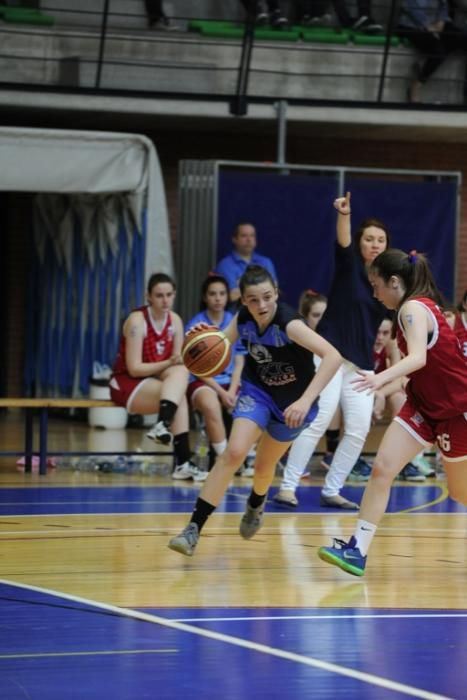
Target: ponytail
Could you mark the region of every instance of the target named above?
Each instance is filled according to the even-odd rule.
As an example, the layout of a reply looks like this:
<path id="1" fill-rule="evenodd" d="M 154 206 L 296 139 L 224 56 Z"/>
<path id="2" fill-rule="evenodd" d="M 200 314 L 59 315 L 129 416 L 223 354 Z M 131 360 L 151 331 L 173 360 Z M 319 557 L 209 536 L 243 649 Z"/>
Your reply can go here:
<path id="1" fill-rule="evenodd" d="M 383 279 L 387 285 L 392 275 L 401 278 L 405 291 L 399 304 L 399 308 L 408 300 L 415 297 L 426 297 L 431 299 L 442 308 L 445 302 L 442 295 L 436 285 L 426 256 L 413 250 L 408 253 L 398 249 L 388 249 L 377 256 L 368 269 Z M 394 324 L 398 324 L 395 315 Z"/>

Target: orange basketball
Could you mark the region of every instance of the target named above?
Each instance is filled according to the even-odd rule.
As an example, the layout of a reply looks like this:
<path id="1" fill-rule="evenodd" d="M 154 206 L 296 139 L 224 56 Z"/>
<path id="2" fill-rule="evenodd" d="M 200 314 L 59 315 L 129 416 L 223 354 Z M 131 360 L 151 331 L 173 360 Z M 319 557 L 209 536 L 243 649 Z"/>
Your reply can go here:
<path id="1" fill-rule="evenodd" d="M 184 364 L 191 373 L 201 378 L 209 378 L 221 373 L 227 367 L 231 360 L 231 347 L 228 338 L 217 327 L 213 326 L 196 331 L 189 332 L 185 338 L 182 348 L 182 356 Z"/>

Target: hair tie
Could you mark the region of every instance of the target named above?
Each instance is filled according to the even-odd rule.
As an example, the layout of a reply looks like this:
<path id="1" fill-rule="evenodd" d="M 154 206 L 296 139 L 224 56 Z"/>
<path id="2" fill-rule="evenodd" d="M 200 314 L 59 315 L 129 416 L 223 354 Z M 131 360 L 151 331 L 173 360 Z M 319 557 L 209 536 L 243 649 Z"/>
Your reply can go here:
<path id="1" fill-rule="evenodd" d="M 417 251 L 414 249 L 408 253 L 408 259 L 410 264 L 414 265 L 417 261 L 418 258 Z"/>

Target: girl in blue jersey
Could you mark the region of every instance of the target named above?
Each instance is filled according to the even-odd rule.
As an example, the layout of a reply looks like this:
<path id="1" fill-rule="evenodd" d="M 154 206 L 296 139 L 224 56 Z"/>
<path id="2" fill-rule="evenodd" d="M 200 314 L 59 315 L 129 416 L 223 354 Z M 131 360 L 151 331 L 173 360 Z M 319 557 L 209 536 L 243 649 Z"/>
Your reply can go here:
<path id="1" fill-rule="evenodd" d="M 230 414 L 236 403 L 243 363 L 243 354 L 234 351 L 230 364 L 224 369 L 222 373 L 212 378 L 199 378 L 191 374 L 187 392 L 191 407 L 201 413 L 205 419 L 206 431 L 211 446 L 215 454 L 219 455 L 224 451 L 227 443 L 225 421 L 230 418 Z M 207 277 L 201 286 L 202 304 L 203 309 L 186 324 L 186 332 L 198 324 L 214 325 L 224 332 L 234 315 L 226 309 L 229 298 L 229 289 L 226 279 L 219 275 L 213 274 Z"/>
<path id="2" fill-rule="evenodd" d="M 244 460 L 252 445 L 258 442 L 253 486 L 240 526 L 240 534 L 245 540 L 253 537 L 261 525 L 266 496 L 273 479 L 276 464 L 297 436 L 315 417 L 318 411 L 317 397 L 341 365 L 341 356 L 332 345 L 309 328 L 295 311 L 278 300 L 277 288 L 270 274 L 262 266 L 248 266 L 240 281 L 242 307 L 225 330 L 226 335 L 233 344 L 239 339 L 247 353 L 242 374 L 241 391 L 233 414 L 234 421 L 226 449 L 218 458 L 204 485 L 196 504 L 190 523 L 180 534 L 169 541 L 169 548 L 189 556 L 193 555 L 201 530 L 209 516 L 220 503 L 232 477 Z M 313 352 L 321 357 L 320 368 L 314 371 Z"/>

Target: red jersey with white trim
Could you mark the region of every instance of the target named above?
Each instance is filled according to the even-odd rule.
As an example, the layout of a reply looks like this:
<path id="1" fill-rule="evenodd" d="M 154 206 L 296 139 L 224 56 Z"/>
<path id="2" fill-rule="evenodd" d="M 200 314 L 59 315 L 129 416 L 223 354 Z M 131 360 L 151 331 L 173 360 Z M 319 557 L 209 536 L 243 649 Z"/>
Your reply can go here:
<path id="1" fill-rule="evenodd" d="M 463 314 L 457 314 L 455 320 L 454 331 L 458 338 L 461 346 L 461 350 L 464 356 L 467 357 L 467 317 L 464 321 Z"/>
<path id="2" fill-rule="evenodd" d="M 423 305 L 431 316 L 433 324 L 433 331 L 428 338 L 427 349 L 426 365 L 408 375 L 409 381 L 406 387 L 406 392 L 422 415 L 430 420 L 443 420 L 467 413 L 467 359 L 462 355 L 457 337 L 454 332 L 449 326 L 444 316 L 434 301 L 428 298 L 421 297 L 410 300 Z M 406 341 L 399 316 L 398 317 L 397 340 L 398 347 L 404 355 L 408 354 Z"/>
<path id="3" fill-rule="evenodd" d="M 159 332 L 156 327 L 154 321 L 150 315 L 148 305 L 137 309 L 143 313 L 146 327 L 146 333 L 143 340 L 142 361 L 146 363 L 158 362 L 169 359 L 173 353 L 174 339 L 174 327 L 171 312 L 168 313 L 161 331 Z M 113 368 L 113 374 L 128 374 L 126 362 L 126 338 L 122 334 L 118 353 Z"/>
<path id="4" fill-rule="evenodd" d="M 374 370 L 375 374 L 379 373 L 383 371 L 387 368 L 387 355 L 386 348 L 382 347 L 380 351 L 373 350 L 374 366 Z"/>

